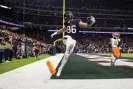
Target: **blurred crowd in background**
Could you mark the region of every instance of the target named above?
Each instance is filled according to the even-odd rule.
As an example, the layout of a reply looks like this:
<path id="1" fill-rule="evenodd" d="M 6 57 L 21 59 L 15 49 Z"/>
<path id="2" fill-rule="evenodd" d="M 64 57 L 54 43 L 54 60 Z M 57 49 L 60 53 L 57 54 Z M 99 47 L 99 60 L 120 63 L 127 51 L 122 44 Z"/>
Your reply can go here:
<path id="1" fill-rule="evenodd" d="M 25 58 L 36 56 L 42 54 L 48 53 L 50 54 L 49 48 L 53 47 L 52 46 L 51 44 L 47 44 L 34 38 L 30 37 L 25 34 L 14 33 L 14 32 L 8 30 L 0 29 L 0 62 L 6 61 L 7 62 L 12 61 L 12 58 L 20 59 Z"/>
<path id="2" fill-rule="evenodd" d="M 76 46 L 74 50 L 74 53 L 107 53 L 111 52 L 111 48 L 109 47 L 110 39 L 112 36 L 111 34 L 77 34 L 76 41 L 77 39 L 77 43 Z M 120 40 L 121 38 L 121 43 L 120 47 L 121 53 L 132 53 L 133 51 L 133 36 L 129 35 L 121 35 Z M 58 47 L 62 49 L 63 51 L 64 47 L 62 43 L 61 43 Z"/>
<path id="3" fill-rule="evenodd" d="M 84 38 L 79 38 L 77 41 L 77 46 L 75 48 L 75 52 L 84 53 L 107 53 L 111 52 L 109 45 L 111 36 L 113 35 L 110 34 L 85 34 L 78 37 L 82 37 Z M 121 38 L 121 42 L 120 49 L 122 53 L 132 53 L 133 47 L 133 39 L 131 35 L 121 35 L 120 40 Z"/>
<path id="4" fill-rule="evenodd" d="M 12 60 L 12 58 L 20 59 L 25 58 L 26 58 L 42 54 L 52 54 L 52 51 L 53 39 L 50 38 L 50 34 L 52 33 L 46 32 L 46 33 L 42 35 L 40 33 L 39 39 L 37 35 L 31 35 L 30 33 L 22 34 L 17 31 L 12 31 L 8 30 L 0 29 L 0 62 L 3 62 L 2 59 L 7 62 Z M 111 36 L 111 34 L 105 34 L 87 33 L 79 33 L 75 35 L 76 41 L 77 39 L 77 44 L 74 50 L 74 53 L 108 53 L 110 52 L 109 43 Z M 121 38 L 121 43 L 120 48 L 122 53 L 132 53 L 133 47 L 133 36 L 129 35 L 121 35 L 120 40 Z M 65 51 L 65 45 L 62 43 L 64 42 L 58 42 L 56 46 L 56 49 L 57 53 L 64 53 Z M 44 40 L 40 39 L 41 36 L 42 38 L 43 36 Z"/>
<path id="5" fill-rule="evenodd" d="M 72 11 L 74 14 L 75 18 L 82 18 L 84 21 L 89 15 L 93 15 L 96 19 L 97 23 L 92 27 L 130 27 L 132 26 L 133 14 L 132 0 L 112 0 L 107 2 L 106 0 L 75 0 L 69 0 L 71 1 L 66 1 L 66 11 Z M 12 8 L 12 10 L 4 10 L 3 13 L 0 14 L 0 18 L 4 20 L 21 24 L 23 24 L 23 22 L 31 22 L 36 24 L 55 25 L 62 25 L 62 2 L 63 4 L 62 0 L 60 2 L 45 0 L 33 0 L 35 1 L 31 3 L 31 1 L 25 1 L 25 5 L 23 1 L 24 0 L 15 0 L 11 2 L 10 0 L 10 2 L 7 0 L 7 1 Z M 11 13 L 9 14 L 4 14 L 6 13 Z"/>
<path id="6" fill-rule="evenodd" d="M 63 21 L 62 14 L 62 0 L 58 2 L 55 0 L 4 0 L 3 5 L 6 5 L 11 7 L 11 9 L 0 8 L 1 13 L 0 14 L 0 62 L 4 62 L 5 61 L 7 62 L 12 61 L 12 58 L 20 59 L 27 58 L 32 56 L 36 56 L 36 57 L 41 54 L 46 54 L 44 53 L 52 54 L 52 48 L 53 42 L 57 39 L 51 39 L 50 36 L 51 32 L 48 32 L 48 30 L 57 30 L 57 29 L 62 27 L 62 19 Z M 66 0 L 66 11 L 72 11 L 75 17 L 75 18 L 82 19 L 84 22 L 88 16 L 92 15 L 96 18 L 96 22 L 93 26 L 89 28 L 89 30 L 103 31 L 113 32 L 114 31 L 129 32 L 133 32 L 133 31 L 128 29 L 132 27 L 133 23 L 133 7 L 132 5 L 133 1 L 131 0 L 109 0 L 111 1 L 103 0 L 70 0 L 68 1 Z M 109 41 L 111 37 L 111 34 L 86 33 L 82 33 L 74 35 L 76 36 L 77 44 L 74 50 L 74 53 L 108 53 L 110 50 L 109 45 Z M 133 37 L 130 33 L 130 35 L 121 35 L 121 43 L 120 48 L 122 53 L 132 53 L 133 51 Z M 58 42 L 56 46 L 57 52 L 58 53 L 62 53 L 65 51 L 65 47 L 62 42 Z M 11 29 L 11 23 L 12 23 L 24 25 L 24 29 L 23 27 L 19 27 L 16 29 Z M 3 28 L 3 25 L 6 25 L 6 28 Z M 7 23 L 10 22 L 10 23 L 8 27 Z M 84 30 L 88 30 L 88 29 L 81 29 Z"/>

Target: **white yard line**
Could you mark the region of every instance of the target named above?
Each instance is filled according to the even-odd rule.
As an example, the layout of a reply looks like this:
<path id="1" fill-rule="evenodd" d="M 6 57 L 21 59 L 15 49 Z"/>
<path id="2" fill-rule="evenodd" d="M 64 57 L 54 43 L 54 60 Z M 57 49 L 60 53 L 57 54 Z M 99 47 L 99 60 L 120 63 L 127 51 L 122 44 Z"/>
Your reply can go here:
<path id="1" fill-rule="evenodd" d="M 39 61 L 25 66 L 14 70 L 0 75 L 0 89 L 133 89 L 133 79 L 99 79 L 101 80 L 96 79 L 76 80 L 77 79 L 73 80 L 69 79 L 65 80 L 61 79 L 50 79 L 51 76 L 49 71 L 46 65 L 46 61 L 49 60 L 51 60 L 55 66 L 56 67 L 60 61 L 63 55 L 64 54 L 59 54 L 56 56 L 50 57 L 44 60 L 41 60 Z"/>

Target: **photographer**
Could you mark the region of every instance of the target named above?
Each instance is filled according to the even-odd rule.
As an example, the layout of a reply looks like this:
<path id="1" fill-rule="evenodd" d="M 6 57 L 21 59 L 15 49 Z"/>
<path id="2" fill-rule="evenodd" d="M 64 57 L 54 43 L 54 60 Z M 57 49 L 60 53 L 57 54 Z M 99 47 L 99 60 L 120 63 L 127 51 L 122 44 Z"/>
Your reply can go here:
<path id="1" fill-rule="evenodd" d="M 32 49 L 35 57 L 36 57 L 37 60 L 39 60 L 39 56 L 41 47 L 39 43 L 37 42 L 36 42 L 33 47 Z"/>

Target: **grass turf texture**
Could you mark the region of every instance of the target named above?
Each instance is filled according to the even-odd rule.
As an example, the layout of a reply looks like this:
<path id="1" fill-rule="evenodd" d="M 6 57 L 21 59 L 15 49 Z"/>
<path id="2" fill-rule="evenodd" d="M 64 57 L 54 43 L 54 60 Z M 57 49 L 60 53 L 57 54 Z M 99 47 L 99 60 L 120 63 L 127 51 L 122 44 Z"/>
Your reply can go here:
<path id="1" fill-rule="evenodd" d="M 108 79 L 123 78 L 133 78 L 133 69 L 126 68 L 122 67 L 110 67 L 112 66 L 106 67 L 102 66 L 98 66 L 89 62 L 82 57 L 80 56 L 75 55 L 71 55 L 69 59 L 64 68 L 60 77 L 56 77 L 55 75 L 51 76 L 51 79 Z M 58 68 L 60 64 L 59 64 L 57 68 L 58 70 Z"/>
<path id="2" fill-rule="evenodd" d="M 13 61 L 7 63 L 5 62 L 6 63 L 1 63 L 0 66 L 0 74 L 7 72 L 12 70 L 23 66 L 34 62 L 39 61 L 35 58 L 37 57 L 28 57 L 30 58 L 19 59 L 15 60 L 17 59 L 13 59 Z M 43 55 L 41 55 L 39 56 L 40 60 L 46 58 L 50 56 L 51 55 L 45 54 Z"/>

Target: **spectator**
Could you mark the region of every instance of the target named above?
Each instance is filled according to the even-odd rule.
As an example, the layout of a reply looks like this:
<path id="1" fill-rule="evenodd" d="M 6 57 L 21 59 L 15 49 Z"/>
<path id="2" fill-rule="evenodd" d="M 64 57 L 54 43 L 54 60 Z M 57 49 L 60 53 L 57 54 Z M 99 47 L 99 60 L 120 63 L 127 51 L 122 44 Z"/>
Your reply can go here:
<path id="1" fill-rule="evenodd" d="M 5 43 L 4 52 L 4 57 L 6 62 L 12 61 L 12 57 L 11 46 L 11 40 L 10 42 L 8 35 L 5 39 Z"/>
<path id="2" fill-rule="evenodd" d="M 5 43 L 4 45 L 3 39 L 4 38 L 0 37 L 0 63 L 4 62 L 3 61 L 2 58 L 3 60 L 4 53 L 4 49 Z"/>

